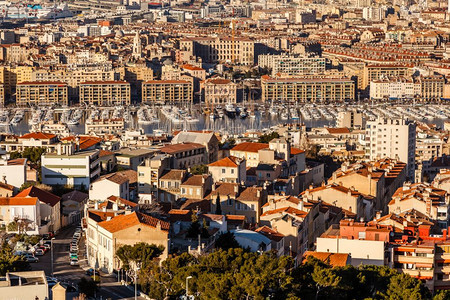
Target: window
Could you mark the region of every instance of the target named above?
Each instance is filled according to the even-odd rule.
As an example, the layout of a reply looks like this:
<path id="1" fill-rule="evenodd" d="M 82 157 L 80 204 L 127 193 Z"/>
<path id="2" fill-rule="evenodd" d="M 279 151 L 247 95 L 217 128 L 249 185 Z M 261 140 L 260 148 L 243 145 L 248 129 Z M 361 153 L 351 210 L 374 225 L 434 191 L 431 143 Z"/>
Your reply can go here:
<path id="1" fill-rule="evenodd" d="M 181 188 L 181 193 L 183 194 L 187 193 L 186 192 L 185 188 Z"/>
<path id="2" fill-rule="evenodd" d="M 226 173 L 226 169 L 224 168 L 222 168 L 222 174 L 225 174 Z"/>
<path id="3" fill-rule="evenodd" d="M 233 204 L 233 200 L 232 199 L 228 197 L 227 201 L 227 205 L 230 206 L 234 205 Z"/>
<path id="4" fill-rule="evenodd" d="M 231 169 L 231 174 L 234 174 L 234 169 Z"/>

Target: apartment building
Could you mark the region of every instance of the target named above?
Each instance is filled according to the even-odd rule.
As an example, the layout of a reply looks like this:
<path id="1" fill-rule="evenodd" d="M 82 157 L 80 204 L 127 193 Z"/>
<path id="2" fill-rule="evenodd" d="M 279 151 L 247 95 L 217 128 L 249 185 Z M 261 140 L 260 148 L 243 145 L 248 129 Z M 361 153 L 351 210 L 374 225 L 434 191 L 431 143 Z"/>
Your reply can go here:
<path id="1" fill-rule="evenodd" d="M 290 55 L 274 55 L 267 54 L 263 55 L 258 55 L 258 66 L 261 68 L 267 68 L 271 70 L 271 75 L 273 76 L 286 77 L 295 76 L 316 75 L 325 74 L 326 60 L 327 59 L 319 57 L 294 56 Z"/>
<path id="2" fill-rule="evenodd" d="M 355 85 L 353 81 L 349 79 L 321 78 L 272 78 L 266 75 L 261 77 L 262 95 L 262 100 L 268 102 L 282 100 L 292 102 L 343 102 L 346 100 L 353 100 L 355 96 Z"/>
<path id="3" fill-rule="evenodd" d="M 69 155 L 45 154 L 41 156 L 42 180 L 42 184 L 53 185 L 83 186 L 86 188 L 90 186 L 90 183 L 100 176 L 99 154 L 100 150 L 98 150 L 79 152 L 75 154 Z"/>
<path id="4" fill-rule="evenodd" d="M 421 85 L 421 96 L 422 100 L 426 101 L 427 100 L 437 100 L 442 98 L 444 94 L 445 81 L 445 77 L 441 75 L 433 75 L 431 76 L 420 76 L 419 79 L 418 79 Z"/>
<path id="5" fill-rule="evenodd" d="M 5 91 L 4 84 L 1 83 L 1 80 L 0 83 L 0 105 L 2 105 L 2 107 L 5 103 Z"/>
<path id="6" fill-rule="evenodd" d="M 387 158 L 398 159 L 403 162 L 407 163 L 407 175 L 410 179 L 414 180 L 415 160 L 416 134 L 416 127 L 415 123 L 406 119 L 391 119 L 379 117 L 375 120 L 368 121 L 366 125 L 366 146 L 365 150 L 367 159 L 374 160 L 382 158 Z"/>
<path id="7" fill-rule="evenodd" d="M 402 99 L 407 98 L 411 99 L 418 95 L 421 95 L 421 91 L 422 91 L 420 82 L 415 82 L 413 78 L 406 78 L 402 77 L 396 78 L 387 78 L 385 77 L 378 80 L 370 81 L 370 98 L 375 100 L 388 99 Z"/>
<path id="8" fill-rule="evenodd" d="M 179 144 L 167 145 L 160 148 L 160 152 L 171 155 L 171 167 L 174 168 L 184 169 L 203 164 L 207 163 L 207 157 L 206 148 L 204 145 L 196 143 L 181 143 Z"/>
<path id="9" fill-rule="evenodd" d="M 150 158 L 145 159 L 143 163 L 137 167 L 138 179 L 138 190 L 140 194 L 150 194 L 152 193 L 156 195 L 157 199 L 159 199 L 157 193 L 158 193 L 159 181 L 160 177 L 168 170 L 170 169 L 170 155 L 164 154 L 157 154 Z"/>
<path id="10" fill-rule="evenodd" d="M 202 82 L 201 85 L 204 92 L 204 97 L 205 105 L 209 106 L 224 105 L 228 103 L 236 104 L 237 92 L 237 84 L 228 79 L 218 78 L 210 78 Z"/>
<path id="11" fill-rule="evenodd" d="M 185 51 L 193 55 L 201 57 L 204 62 L 213 63 L 238 63 L 244 65 L 253 65 L 255 57 L 255 47 L 254 43 L 251 39 L 244 37 L 226 37 L 220 36 L 218 37 L 201 37 L 187 38 L 180 40 L 180 50 Z"/>
<path id="12" fill-rule="evenodd" d="M 193 82 L 185 80 L 153 80 L 142 83 L 142 102 L 147 104 L 152 103 L 188 103 L 193 101 Z"/>
<path id="13" fill-rule="evenodd" d="M 348 111 L 338 112 L 338 114 L 336 126 L 338 128 L 354 128 L 359 129 L 363 128 L 364 123 L 363 122 L 363 114 L 359 112 L 355 111 L 351 110 L 353 111 Z"/>
<path id="14" fill-rule="evenodd" d="M 79 98 L 80 104 L 99 106 L 124 105 L 130 105 L 131 101 L 130 94 L 130 83 L 123 81 L 88 81 L 80 83 L 79 90 Z"/>
<path id="15" fill-rule="evenodd" d="M 35 81 L 33 82 L 22 82 L 17 84 L 16 89 L 16 104 L 20 106 L 47 105 L 68 105 L 68 88 L 67 83 L 56 81 L 52 82 L 48 81 Z"/>
<path id="16" fill-rule="evenodd" d="M 368 64 L 364 66 L 362 77 L 362 81 L 361 88 L 366 89 L 370 84 L 370 82 L 374 81 L 379 80 L 385 76 L 398 78 L 399 77 L 411 77 L 412 73 L 410 66 L 406 65 L 390 64 Z"/>

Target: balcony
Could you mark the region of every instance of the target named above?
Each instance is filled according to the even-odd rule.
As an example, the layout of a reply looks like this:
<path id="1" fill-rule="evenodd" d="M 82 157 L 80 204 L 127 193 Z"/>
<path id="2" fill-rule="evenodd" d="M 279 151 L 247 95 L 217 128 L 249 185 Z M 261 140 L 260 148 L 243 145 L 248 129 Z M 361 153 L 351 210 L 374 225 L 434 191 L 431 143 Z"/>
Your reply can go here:
<path id="1" fill-rule="evenodd" d="M 405 269 L 397 269 L 398 271 L 409 275 L 415 277 L 425 277 L 434 278 L 434 269 L 428 270 L 423 270 Z"/>
<path id="2" fill-rule="evenodd" d="M 450 266 L 440 266 L 436 267 L 436 272 L 439 273 L 450 274 Z"/>
<path id="3" fill-rule="evenodd" d="M 432 257 L 412 256 L 399 255 L 395 255 L 394 257 L 394 261 L 400 263 L 414 264 L 418 263 L 433 264 L 434 262 L 434 258 Z"/>

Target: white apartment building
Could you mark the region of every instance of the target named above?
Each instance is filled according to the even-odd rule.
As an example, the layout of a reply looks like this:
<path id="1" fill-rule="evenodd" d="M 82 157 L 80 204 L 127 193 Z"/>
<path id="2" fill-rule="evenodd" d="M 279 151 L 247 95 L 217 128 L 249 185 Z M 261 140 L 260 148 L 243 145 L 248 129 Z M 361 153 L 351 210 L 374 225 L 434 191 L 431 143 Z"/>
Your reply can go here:
<path id="1" fill-rule="evenodd" d="M 367 159 L 374 160 L 388 157 L 389 158 L 398 159 L 403 162 L 407 162 L 407 176 L 414 181 L 415 159 L 416 137 L 416 124 L 411 121 L 403 119 L 391 119 L 379 117 L 376 120 L 368 121 L 366 125 L 366 143 L 365 154 Z"/>
<path id="2" fill-rule="evenodd" d="M 14 222 L 17 220 L 23 220 L 28 224 L 25 232 L 30 235 L 34 234 L 45 233 L 40 231 L 41 224 L 40 207 L 38 198 L 34 197 L 15 197 L 11 198 L 7 197 L 0 197 L 0 215 L 1 217 L 0 224 L 6 226 L 10 223 Z M 17 232 L 14 230 L 7 230 L 10 232 Z"/>
<path id="3" fill-rule="evenodd" d="M 99 158 L 99 150 L 95 150 L 91 151 L 85 151 L 70 155 L 43 154 L 41 159 L 42 177 L 42 183 L 49 185 L 60 185 L 79 186 L 84 185 L 85 187 L 89 187 L 91 182 L 98 178 L 100 173 Z"/>
<path id="4" fill-rule="evenodd" d="M 383 99 L 387 98 L 394 99 L 408 98 L 412 98 L 416 95 L 421 95 L 421 85 L 419 82 L 415 82 L 411 79 L 401 77 L 399 78 L 384 78 L 379 80 L 375 80 L 370 82 L 370 98 L 375 99 Z"/>
<path id="5" fill-rule="evenodd" d="M 293 76 L 312 75 L 325 74 L 326 58 L 316 57 L 290 56 L 292 55 L 258 55 L 258 66 L 262 68 L 267 68 L 272 70 L 272 76 Z"/>

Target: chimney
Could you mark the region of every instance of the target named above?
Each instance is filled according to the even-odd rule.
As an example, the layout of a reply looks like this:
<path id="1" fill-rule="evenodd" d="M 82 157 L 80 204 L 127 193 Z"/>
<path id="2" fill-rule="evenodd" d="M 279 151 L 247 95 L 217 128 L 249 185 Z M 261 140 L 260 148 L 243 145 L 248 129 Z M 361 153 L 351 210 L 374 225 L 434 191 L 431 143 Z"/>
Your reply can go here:
<path id="1" fill-rule="evenodd" d="M 102 208 L 102 211 L 104 212 L 108 211 L 107 210 L 106 206 Z"/>
<path id="2" fill-rule="evenodd" d="M 161 230 L 161 222 L 162 221 L 158 220 L 156 225 L 156 229 L 159 230 Z"/>
<path id="3" fill-rule="evenodd" d="M 261 196 L 261 192 L 258 188 L 257 190 L 256 195 L 259 199 Z"/>
<path id="4" fill-rule="evenodd" d="M 113 203 L 113 209 L 114 211 L 118 211 L 118 204 L 117 203 Z"/>
<path id="5" fill-rule="evenodd" d="M 239 187 L 236 183 L 236 185 L 234 185 L 234 192 L 237 194 L 239 191 Z"/>
<path id="6" fill-rule="evenodd" d="M 94 209 L 96 210 L 100 209 L 99 208 L 97 200 L 94 204 Z"/>
<path id="7" fill-rule="evenodd" d="M 7 184 L 7 180 L 6 176 L 3 176 L 3 181 L 6 185 Z"/>
<path id="8" fill-rule="evenodd" d="M 380 219 L 381 217 L 381 211 L 377 211 L 376 214 L 376 220 Z"/>
<path id="9" fill-rule="evenodd" d="M 304 204 L 303 200 L 300 200 L 298 204 L 298 209 L 302 211 L 304 210 Z"/>

